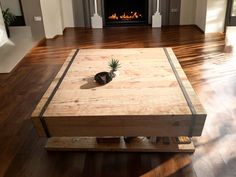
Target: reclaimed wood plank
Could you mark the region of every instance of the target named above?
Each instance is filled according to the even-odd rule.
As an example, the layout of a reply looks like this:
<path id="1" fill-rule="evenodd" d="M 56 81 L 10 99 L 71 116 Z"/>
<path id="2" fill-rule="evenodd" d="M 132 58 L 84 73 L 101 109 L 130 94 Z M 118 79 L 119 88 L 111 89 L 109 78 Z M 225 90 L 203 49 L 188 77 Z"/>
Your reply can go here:
<path id="1" fill-rule="evenodd" d="M 47 143 L 45 147 L 48 151 L 108 151 L 129 152 L 184 152 L 191 153 L 195 151 L 195 148 L 193 142 L 192 142 L 188 144 L 177 144 L 176 142 L 172 141 L 171 140 L 169 144 L 165 144 L 160 141 L 160 142 L 155 143 L 151 143 L 147 138 L 143 137 L 139 137 L 134 139 L 129 143 L 125 143 L 123 139 L 121 139 L 119 143 L 97 143 L 97 141 L 95 137 L 86 137 L 82 138 L 74 137 L 52 137 L 54 138 L 49 138 Z"/>
<path id="2" fill-rule="evenodd" d="M 31 119 L 39 136 L 44 137 L 46 137 L 46 133 L 43 126 L 41 121 L 40 118 L 40 114 L 42 110 L 48 99 L 52 93 L 58 82 L 66 68 L 71 60 L 73 55 L 75 54 L 76 50 L 72 50 L 69 54 L 66 60 L 59 71 L 56 76 L 53 80 L 49 87 L 46 91 L 42 97 L 40 101 L 34 110 L 31 116 Z"/>

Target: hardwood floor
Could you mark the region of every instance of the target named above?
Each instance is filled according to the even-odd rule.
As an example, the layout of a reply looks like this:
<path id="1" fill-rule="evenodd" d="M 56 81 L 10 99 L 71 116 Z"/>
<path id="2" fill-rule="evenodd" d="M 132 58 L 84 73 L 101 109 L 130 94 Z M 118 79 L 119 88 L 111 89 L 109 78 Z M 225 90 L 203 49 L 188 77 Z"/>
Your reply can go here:
<path id="1" fill-rule="evenodd" d="M 10 74 L 0 74 L 0 177 L 78 177 L 109 177 L 129 177 L 136 176 L 155 177 L 159 176 L 184 177 L 236 177 L 236 132 L 236 63 L 236 57 L 232 46 L 225 42 L 225 36 L 221 34 L 203 34 L 194 26 L 184 26 L 158 29 L 153 29 L 149 27 L 123 27 L 99 29 L 95 30 L 81 28 L 65 30 L 65 35 L 52 40 L 47 40 L 34 48 Z M 53 152 L 48 153 L 43 149 L 46 139 L 37 137 L 36 133 L 29 119 L 34 108 L 59 70 L 70 50 L 76 48 L 123 48 L 146 47 L 162 47 L 165 46 L 173 47 L 174 51 L 206 110 L 208 115 L 202 137 L 194 140 L 197 147 L 195 154 L 157 153 L 101 153 Z"/>

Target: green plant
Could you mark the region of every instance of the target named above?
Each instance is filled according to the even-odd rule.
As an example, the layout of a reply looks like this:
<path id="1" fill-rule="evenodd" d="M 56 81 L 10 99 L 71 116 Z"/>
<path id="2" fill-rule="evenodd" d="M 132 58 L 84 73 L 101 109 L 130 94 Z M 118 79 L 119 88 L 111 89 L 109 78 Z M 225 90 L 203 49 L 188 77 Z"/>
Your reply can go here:
<path id="1" fill-rule="evenodd" d="M 7 9 L 2 11 L 3 16 L 5 25 L 7 26 L 5 27 L 8 27 L 16 20 L 16 16 L 15 15 L 11 13 L 9 8 L 7 8 Z"/>
<path id="2" fill-rule="evenodd" d="M 122 67 L 121 66 L 119 62 L 120 61 L 116 59 L 112 59 L 109 63 L 108 65 L 111 69 L 112 72 L 114 72 L 118 70 L 118 68 Z"/>

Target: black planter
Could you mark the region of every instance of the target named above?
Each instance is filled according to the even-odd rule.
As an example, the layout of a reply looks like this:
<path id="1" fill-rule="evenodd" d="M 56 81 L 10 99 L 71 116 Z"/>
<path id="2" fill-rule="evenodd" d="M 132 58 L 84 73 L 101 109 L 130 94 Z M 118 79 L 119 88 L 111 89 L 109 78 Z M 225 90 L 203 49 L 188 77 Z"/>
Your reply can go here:
<path id="1" fill-rule="evenodd" d="M 112 79 L 112 77 L 109 72 L 99 72 L 101 73 L 97 73 L 94 78 L 97 83 L 101 85 L 103 85 L 109 83 Z"/>

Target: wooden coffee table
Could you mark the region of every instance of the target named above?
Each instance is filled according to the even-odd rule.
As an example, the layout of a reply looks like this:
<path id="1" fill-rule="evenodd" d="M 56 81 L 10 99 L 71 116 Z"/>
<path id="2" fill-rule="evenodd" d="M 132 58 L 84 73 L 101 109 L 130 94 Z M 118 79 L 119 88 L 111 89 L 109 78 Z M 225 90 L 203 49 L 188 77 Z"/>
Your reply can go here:
<path id="1" fill-rule="evenodd" d="M 57 75 L 35 109 L 32 115 L 32 119 L 39 136 L 48 136 L 48 141 L 45 147 L 49 150 L 70 150 L 103 151 L 134 151 L 157 152 L 194 152 L 194 146 L 192 142 L 185 144 L 180 143 L 176 141 L 176 137 L 184 136 L 189 137 L 201 135 L 206 117 L 206 114 L 183 70 L 171 48 L 139 48 L 135 49 L 89 49 L 73 50 Z M 109 71 L 108 63 L 113 58 L 118 59 L 122 65 L 119 71 L 119 75 L 106 85 L 100 86 L 94 82 L 93 76 L 97 73 L 103 71 Z M 96 137 L 108 137 L 139 137 L 126 144 L 122 138 L 119 143 L 97 143 Z M 162 140 L 151 143 L 147 137 L 168 137 L 169 141 L 164 144 Z"/>

